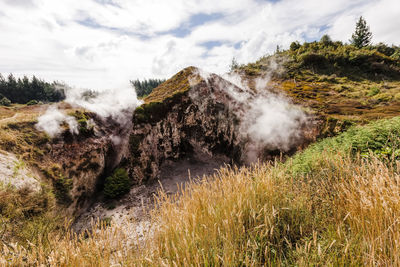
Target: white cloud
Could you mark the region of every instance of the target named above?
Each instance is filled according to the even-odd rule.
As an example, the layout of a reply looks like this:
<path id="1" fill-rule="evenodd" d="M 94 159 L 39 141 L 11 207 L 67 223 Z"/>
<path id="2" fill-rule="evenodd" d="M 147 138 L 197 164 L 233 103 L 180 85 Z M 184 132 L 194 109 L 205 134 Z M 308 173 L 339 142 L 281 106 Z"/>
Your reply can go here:
<path id="1" fill-rule="evenodd" d="M 325 32 L 331 34 L 333 38 L 346 41 L 350 38 L 356 19 L 361 15 L 365 16 L 374 34 L 374 42 L 382 41 L 396 44 L 400 44 L 400 29 L 396 23 L 400 14 L 400 3 L 396 0 L 358 0 L 352 1 L 282 0 L 274 3 L 260 0 L 223 0 L 219 1 L 209 0 L 139 0 L 133 1 L 123 0 L 103 1 L 87 0 L 83 1 L 73 0 L 54 1 L 50 0 L 0 0 L 0 72 L 9 73 L 35 75 L 48 80 L 62 80 L 74 86 L 95 88 L 106 88 L 127 86 L 129 79 L 149 77 L 167 77 L 189 65 L 194 65 L 210 71 L 220 73 L 227 70 L 230 60 L 234 55 L 242 64 L 252 61 L 265 54 L 273 52 L 278 44 L 282 47 L 288 47 L 291 42 L 318 39 Z M 209 14 L 220 14 L 217 19 L 196 26 L 184 37 L 177 37 L 167 33 L 181 26 L 189 27 L 190 17 L 198 13 Z M 222 45 L 209 48 L 205 47 L 202 42 L 219 41 Z"/>

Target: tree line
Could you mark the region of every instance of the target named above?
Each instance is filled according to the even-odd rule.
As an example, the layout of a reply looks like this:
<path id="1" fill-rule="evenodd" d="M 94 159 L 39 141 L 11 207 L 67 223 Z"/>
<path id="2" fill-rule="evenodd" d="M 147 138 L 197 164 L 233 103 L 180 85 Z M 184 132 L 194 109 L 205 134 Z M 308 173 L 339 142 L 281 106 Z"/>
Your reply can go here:
<path id="1" fill-rule="evenodd" d="M 7 78 L 0 74 L 0 100 L 2 100 L 0 104 L 14 103 L 25 104 L 31 101 L 54 102 L 61 101 L 65 99 L 64 84 L 56 82 L 50 83 L 44 81 L 34 76 L 30 79 L 26 76 L 23 76 L 23 78 L 15 78 L 13 74 L 9 74 Z"/>
<path id="2" fill-rule="evenodd" d="M 155 88 L 162 83 L 165 82 L 165 79 L 153 79 L 149 78 L 151 79 L 146 79 L 142 81 L 141 81 L 138 79 L 129 81 L 134 88 L 138 97 L 144 97 L 150 94 L 153 90 Z"/>

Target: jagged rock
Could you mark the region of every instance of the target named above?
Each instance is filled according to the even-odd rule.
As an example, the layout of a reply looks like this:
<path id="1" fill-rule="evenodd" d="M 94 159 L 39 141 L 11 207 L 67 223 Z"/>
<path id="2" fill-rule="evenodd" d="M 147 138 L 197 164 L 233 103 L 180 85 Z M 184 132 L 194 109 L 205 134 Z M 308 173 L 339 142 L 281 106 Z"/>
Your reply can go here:
<path id="1" fill-rule="evenodd" d="M 202 153 L 207 153 L 211 157 L 221 155 L 227 156 L 235 164 L 249 163 L 248 149 L 255 150 L 255 158 L 260 157 L 266 159 L 279 156 L 280 152 L 293 153 L 299 148 L 313 141 L 317 135 L 318 123 L 305 122 L 299 123 L 299 134 L 291 136 L 285 152 L 270 146 L 255 146 L 249 143 L 250 138 L 243 133 L 241 121 L 249 118 L 245 116 L 247 110 L 251 108 L 246 101 L 241 101 L 237 95 L 246 94 L 248 98 L 257 97 L 251 90 L 245 92 L 240 88 L 219 76 L 214 74 L 204 74 L 198 68 L 190 67 L 183 70 L 157 88 L 145 99 L 146 103 L 135 111 L 133 118 L 133 129 L 130 136 L 129 148 L 130 152 L 127 164 L 131 175 L 135 182 L 140 184 L 145 181 L 154 179 L 159 177 L 161 167 L 171 161 L 178 161 Z"/>
<path id="2" fill-rule="evenodd" d="M 234 85 L 214 74 L 206 80 L 201 77 L 196 68 L 190 67 L 180 72 L 164 85 L 164 87 L 172 87 L 176 84 L 181 85 L 178 89 L 158 100 L 159 102 L 154 101 L 157 91 L 149 97 L 152 101 L 137 109 L 133 118 L 133 127 L 129 144 L 131 153 L 128 159 L 131 175 L 137 184 L 158 177 L 161 165 L 167 161 L 176 161 L 180 159 L 190 157 L 197 153 L 205 153 L 211 155 L 218 154 L 227 156 L 237 163 L 241 160 L 241 140 L 238 136 L 238 118 L 231 108 L 240 108 L 232 97 L 221 89 L 222 85 L 234 87 Z"/>

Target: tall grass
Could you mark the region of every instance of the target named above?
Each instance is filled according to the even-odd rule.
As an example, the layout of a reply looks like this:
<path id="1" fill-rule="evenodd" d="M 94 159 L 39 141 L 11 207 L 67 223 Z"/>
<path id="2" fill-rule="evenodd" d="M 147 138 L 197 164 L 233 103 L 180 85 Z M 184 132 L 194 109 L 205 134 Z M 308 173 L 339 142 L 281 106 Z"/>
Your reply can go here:
<path id="1" fill-rule="evenodd" d="M 292 163 L 271 165 L 259 164 L 250 168 L 234 169 L 224 168 L 216 175 L 183 190 L 179 196 L 160 195 L 158 207 L 153 214 L 154 233 L 139 248 L 133 237 L 122 228 L 117 226 L 95 228 L 88 234 L 76 235 L 69 233 L 65 235 L 55 234 L 49 238 L 51 250 L 43 250 L 39 244 L 28 249 L 15 245 L 4 245 L 1 251 L 0 264 L 70 266 L 107 266 L 114 264 L 133 266 L 231 266 L 292 265 L 307 266 L 360 265 L 375 266 L 400 264 L 399 242 L 400 238 L 400 175 L 385 163 L 374 157 L 368 161 L 360 157 L 355 159 L 347 155 L 337 158 L 325 153 L 320 160 L 321 168 L 300 179 L 291 179 L 288 169 Z"/>
<path id="2" fill-rule="evenodd" d="M 167 198 L 163 199 L 158 215 L 160 225 L 153 241 L 154 256 L 157 264 L 178 265 L 194 264 L 198 266 L 209 265 L 239 266 L 282 265 L 387 265 L 398 263 L 400 257 L 397 244 L 400 240 L 398 220 L 400 214 L 399 175 L 376 158 L 369 162 L 360 158 L 354 161 L 351 157 L 345 156 L 339 159 L 323 153 L 320 171 L 311 173 L 304 179 L 292 180 L 287 171 L 288 167 L 263 165 L 237 171 L 224 169 L 218 176 L 192 188 L 177 200 Z"/>
<path id="3" fill-rule="evenodd" d="M 398 158 L 395 154 L 397 142 L 398 119 L 373 124 L 364 128 L 356 128 L 336 138 L 323 141 L 284 163 L 261 163 L 245 168 L 223 168 L 214 176 L 208 177 L 197 183 L 193 182 L 177 195 L 171 196 L 161 192 L 157 200 L 157 206 L 151 215 L 152 229 L 144 241 L 139 241 L 128 226 L 94 226 L 92 231 L 78 235 L 69 232 L 55 231 L 49 234 L 45 245 L 38 243 L 25 246 L 18 244 L 4 244 L 0 249 L 0 265 L 100 266 L 284 266 L 288 265 L 303 266 L 400 266 L 400 193 L 400 179 Z M 382 158 L 382 151 L 386 151 L 386 147 L 392 148 L 392 154 Z M 367 154 L 366 142 L 372 150 Z"/>

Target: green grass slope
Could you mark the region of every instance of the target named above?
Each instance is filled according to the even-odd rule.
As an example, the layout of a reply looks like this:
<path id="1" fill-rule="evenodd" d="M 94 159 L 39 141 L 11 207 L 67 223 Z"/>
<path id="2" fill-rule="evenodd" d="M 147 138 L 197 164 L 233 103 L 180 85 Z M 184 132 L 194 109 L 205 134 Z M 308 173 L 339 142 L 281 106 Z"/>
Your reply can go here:
<path id="1" fill-rule="evenodd" d="M 315 113 L 343 121 L 348 120 L 358 123 L 363 123 L 377 119 L 393 117 L 399 115 L 400 105 L 400 47 L 389 47 L 383 44 L 358 49 L 350 45 L 345 45 L 340 42 L 320 42 L 296 44 L 289 50 L 277 52 L 273 55 L 263 57 L 254 63 L 237 67 L 236 71 L 250 81 L 269 73 L 273 73 L 270 85 L 278 91 L 282 91 L 299 104 L 308 106 Z"/>

